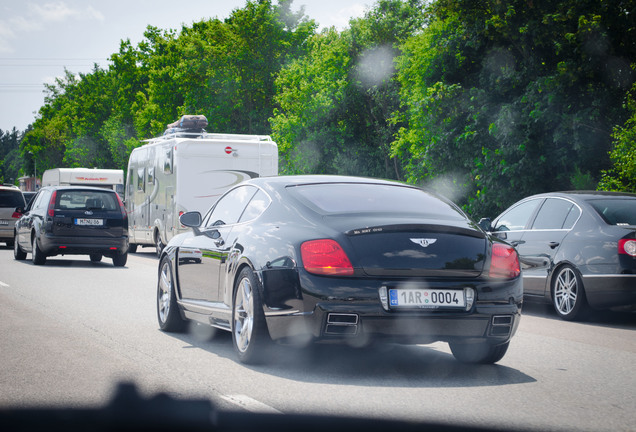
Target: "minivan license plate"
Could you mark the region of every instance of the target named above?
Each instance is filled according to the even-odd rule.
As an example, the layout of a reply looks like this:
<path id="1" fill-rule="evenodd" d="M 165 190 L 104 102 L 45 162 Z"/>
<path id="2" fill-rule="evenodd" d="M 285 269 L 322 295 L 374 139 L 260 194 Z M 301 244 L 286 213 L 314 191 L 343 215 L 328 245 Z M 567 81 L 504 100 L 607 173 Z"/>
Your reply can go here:
<path id="1" fill-rule="evenodd" d="M 82 218 L 77 218 L 75 219 L 75 223 L 76 225 L 89 226 L 102 226 L 103 224 L 103 219 Z"/>
<path id="2" fill-rule="evenodd" d="M 456 308 L 465 307 L 465 296 L 463 290 L 431 289 L 391 289 L 389 292 L 389 303 L 391 307 L 440 308 Z"/>

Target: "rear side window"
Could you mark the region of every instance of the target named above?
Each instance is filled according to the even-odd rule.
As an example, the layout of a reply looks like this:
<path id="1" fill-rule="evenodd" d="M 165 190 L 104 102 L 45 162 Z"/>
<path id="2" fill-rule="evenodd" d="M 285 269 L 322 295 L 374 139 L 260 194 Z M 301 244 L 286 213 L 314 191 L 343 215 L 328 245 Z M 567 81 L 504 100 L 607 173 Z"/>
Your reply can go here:
<path id="1" fill-rule="evenodd" d="M 553 198 L 548 198 L 542 206 L 533 224 L 532 229 L 538 230 L 559 229 L 570 229 L 578 218 L 580 211 L 572 202 L 563 199 Z"/>
<path id="2" fill-rule="evenodd" d="M 366 212 L 377 213 L 387 212 L 419 214 L 427 218 L 465 219 L 461 211 L 451 204 L 425 191 L 420 189 L 395 185 L 337 183 L 339 184 L 315 184 L 294 186 L 287 189 L 312 209 L 324 214 L 334 214 Z"/>
<path id="3" fill-rule="evenodd" d="M 611 225 L 636 225 L 636 198 L 626 198 L 624 199 L 599 199 L 587 200 L 590 204 L 605 221 L 607 223 Z"/>
<path id="4" fill-rule="evenodd" d="M 95 191 L 67 190 L 69 191 L 58 191 L 56 198 L 56 208 L 63 210 L 100 210 L 113 211 L 118 210 L 118 202 L 114 193 Z"/>
<path id="5" fill-rule="evenodd" d="M 15 208 L 20 207 L 24 208 L 26 204 L 24 198 L 22 194 L 19 190 L 0 190 L 0 207 L 11 208 Z"/>
<path id="6" fill-rule="evenodd" d="M 230 191 L 219 199 L 211 211 L 206 217 L 203 223 L 206 227 L 227 225 L 237 223 L 251 199 L 257 191 L 255 187 L 248 185 L 240 186 Z"/>

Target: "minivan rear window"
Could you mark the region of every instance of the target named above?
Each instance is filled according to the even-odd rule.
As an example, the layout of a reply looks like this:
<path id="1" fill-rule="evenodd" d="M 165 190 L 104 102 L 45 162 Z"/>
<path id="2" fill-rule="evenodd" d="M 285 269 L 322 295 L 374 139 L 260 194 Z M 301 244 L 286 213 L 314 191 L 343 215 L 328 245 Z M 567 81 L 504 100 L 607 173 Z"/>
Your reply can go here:
<path id="1" fill-rule="evenodd" d="M 587 200 L 590 204 L 605 221 L 607 223 L 611 225 L 636 225 L 636 198 L 625 198 L 623 199 L 597 199 Z"/>
<path id="2" fill-rule="evenodd" d="M 8 190 L 0 190 L 0 207 L 9 208 L 25 207 L 25 201 L 21 192 L 17 190 L 16 191 Z"/>

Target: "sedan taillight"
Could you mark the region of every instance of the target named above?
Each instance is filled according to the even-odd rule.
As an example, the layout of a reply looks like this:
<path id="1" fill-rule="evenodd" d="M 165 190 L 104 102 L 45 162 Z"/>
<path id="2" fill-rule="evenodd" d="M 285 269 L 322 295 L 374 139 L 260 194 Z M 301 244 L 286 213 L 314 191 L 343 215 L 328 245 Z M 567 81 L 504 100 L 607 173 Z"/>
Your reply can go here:
<path id="1" fill-rule="evenodd" d="M 304 242 L 301 246 L 301 255 L 304 268 L 310 273 L 321 275 L 336 276 L 348 276 L 353 275 L 354 270 L 349 259 L 344 251 L 336 241 L 329 239 L 322 239 Z"/>
<path id="2" fill-rule="evenodd" d="M 515 278 L 521 274 L 520 265 L 517 253 L 513 247 L 500 243 L 494 243 L 492 249 L 492 256 L 489 276 L 495 278 Z"/>
<path id="3" fill-rule="evenodd" d="M 618 253 L 621 254 L 626 254 L 631 256 L 636 257 L 636 240 L 632 239 L 620 239 L 618 243 Z"/>

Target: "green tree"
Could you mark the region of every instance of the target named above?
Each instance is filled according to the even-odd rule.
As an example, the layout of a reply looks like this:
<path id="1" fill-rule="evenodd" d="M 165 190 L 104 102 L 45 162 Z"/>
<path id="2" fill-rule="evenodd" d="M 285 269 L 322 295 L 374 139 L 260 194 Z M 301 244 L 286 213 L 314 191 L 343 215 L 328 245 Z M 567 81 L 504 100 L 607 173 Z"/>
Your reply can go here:
<path id="1" fill-rule="evenodd" d="M 635 57 L 634 44 L 628 39 L 634 32 L 629 2 L 609 2 L 565 0 L 554 2 L 500 1 L 469 2 L 457 0 L 438 0 L 430 5 L 430 22 L 423 32 L 405 42 L 398 65 L 402 99 L 408 125 L 402 129 L 393 145 L 394 154 L 410 162 L 405 169 L 411 182 L 432 182 L 442 180 L 456 188 L 454 197 L 474 216 L 493 215 L 517 199 L 533 193 L 582 186 L 609 166 L 608 153 L 613 125 L 624 123 L 627 114 L 620 103 L 634 78 L 628 62 Z"/>
<path id="2" fill-rule="evenodd" d="M 387 1 L 380 1 L 361 18 L 350 22 L 351 28 L 341 32 L 331 27 L 309 41 L 309 54 L 290 64 L 279 74 L 277 100 L 279 107 L 271 121 L 274 138 L 279 143 L 282 159 L 281 168 L 284 173 L 331 173 L 396 178 L 401 176 L 399 164 L 390 158 L 390 143 L 400 123 L 389 121 L 393 112 L 399 108 L 398 84 L 394 81 L 394 58 L 397 54 L 397 44 L 405 40 L 422 26 L 421 1 Z"/>

